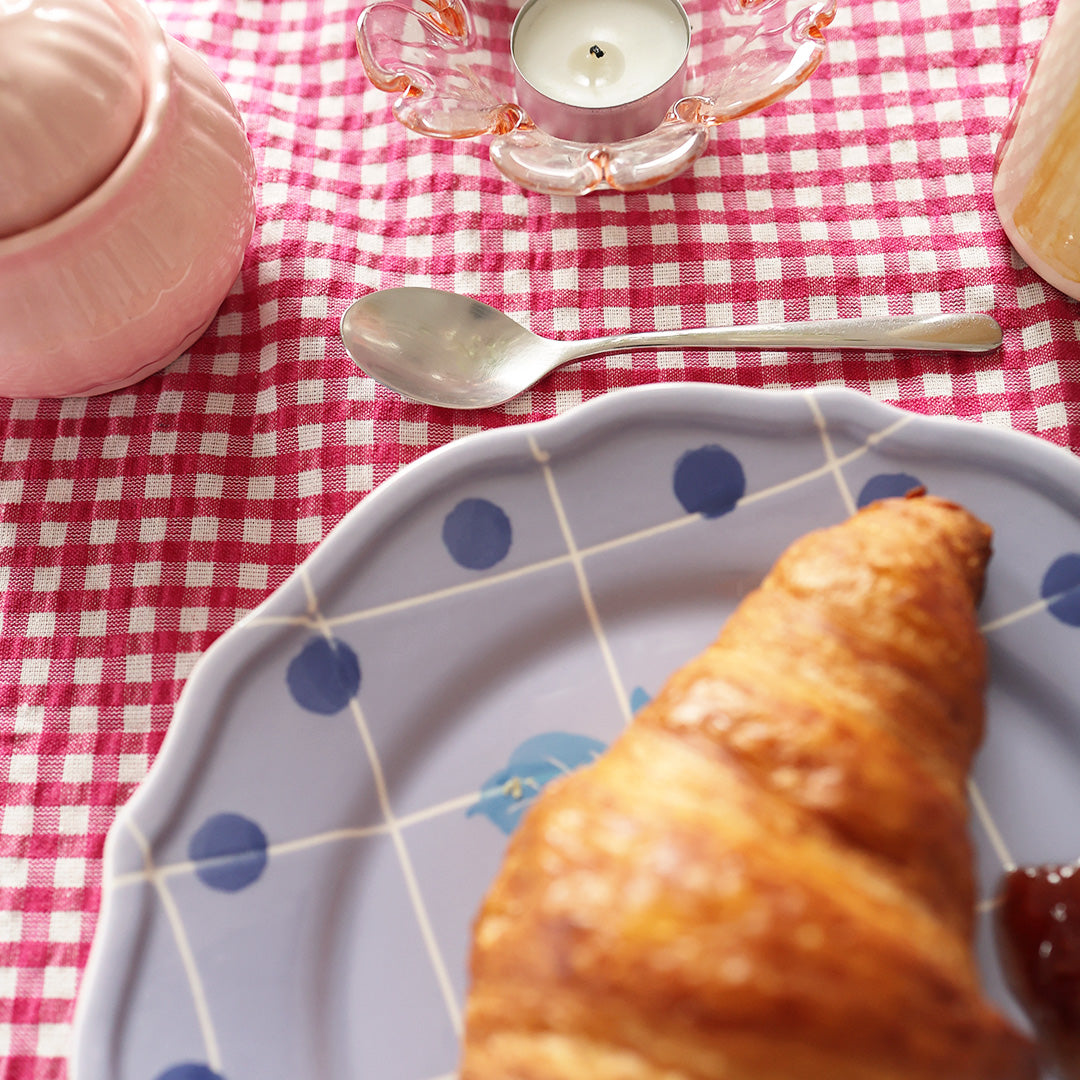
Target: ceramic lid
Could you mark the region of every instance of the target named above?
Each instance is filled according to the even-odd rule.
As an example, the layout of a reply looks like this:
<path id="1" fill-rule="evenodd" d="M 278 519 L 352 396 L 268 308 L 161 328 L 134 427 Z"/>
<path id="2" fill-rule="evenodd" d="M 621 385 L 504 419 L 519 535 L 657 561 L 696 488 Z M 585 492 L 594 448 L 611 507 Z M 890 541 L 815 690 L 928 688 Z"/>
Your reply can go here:
<path id="1" fill-rule="evenodd" d="M 143 111 L 143 81 L 135 45 L 123 21 L 106 0 L 0 0 L 0 129 L 5 133 L 0 145 L 0 239 L 46 222 L 87 196 L 115 167 L 133 142 Z"/>

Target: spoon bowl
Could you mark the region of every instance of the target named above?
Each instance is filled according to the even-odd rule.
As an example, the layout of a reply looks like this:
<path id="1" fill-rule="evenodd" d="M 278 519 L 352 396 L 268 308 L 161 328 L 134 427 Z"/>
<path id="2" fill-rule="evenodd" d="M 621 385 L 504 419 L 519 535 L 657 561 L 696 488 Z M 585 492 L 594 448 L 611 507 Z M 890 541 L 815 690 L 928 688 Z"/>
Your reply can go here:
<path id="1" fill-rule="evenodd" d="M 341 319 L 341 337 L 347 353 L 368 376 L 412 400 L 446 408 L 479 409 L 497 406 L 517 396 L 559 366 L 586 357 L 650 347 L 682 349 L 839 349 L 985 352 L 1001 346 L 1002 332 L 995 320 L 985 314 L 909 315 L 636 333 L 561 342 L 536 335 L 499 310 L 459 294 L 424 287 L 402 287 L 373 292 L 350 305 Z"/>

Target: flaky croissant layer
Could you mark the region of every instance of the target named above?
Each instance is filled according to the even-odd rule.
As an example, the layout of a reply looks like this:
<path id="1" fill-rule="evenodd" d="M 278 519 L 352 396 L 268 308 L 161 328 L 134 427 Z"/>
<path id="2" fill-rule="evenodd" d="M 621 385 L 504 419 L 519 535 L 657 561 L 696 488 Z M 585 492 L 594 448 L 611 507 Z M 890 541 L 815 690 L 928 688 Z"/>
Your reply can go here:
<path id="1" fill-rule="evenodd" d="M 971 945 L 974 886 L 967 825 L 966 777 L 982 734 L 986 655 L 974 615 L 990 550 L 990 530 L 957 505 L 926 496 L 875 503 L 837 527 L 810 534 L 791 546 L 704 653 L 681 669 L 598 761 L 545 789 L 515 834 L 475 925 L 461 1080 L 1018 1080 L 1038 1075 L 1033 1048 L 982 998 Z"/>

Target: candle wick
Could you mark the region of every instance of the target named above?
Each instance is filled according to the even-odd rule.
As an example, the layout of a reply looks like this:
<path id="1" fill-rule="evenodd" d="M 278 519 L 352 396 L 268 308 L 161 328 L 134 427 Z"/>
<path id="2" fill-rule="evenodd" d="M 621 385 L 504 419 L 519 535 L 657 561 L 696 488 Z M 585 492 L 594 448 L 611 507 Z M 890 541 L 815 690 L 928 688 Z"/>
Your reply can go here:
<path id="1" fill-rule="evenodd" d="M 593 44 L 589 50 L 589 54 L 597 58 L 601 58 L 604 56 L 604 52 L 597 44 Z"/>

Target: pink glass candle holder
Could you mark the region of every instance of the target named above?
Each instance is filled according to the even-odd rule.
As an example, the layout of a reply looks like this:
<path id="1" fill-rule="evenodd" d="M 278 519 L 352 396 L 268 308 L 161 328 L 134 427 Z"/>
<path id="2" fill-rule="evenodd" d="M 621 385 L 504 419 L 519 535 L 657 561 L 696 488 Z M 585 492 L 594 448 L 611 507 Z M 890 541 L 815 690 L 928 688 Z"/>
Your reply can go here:
<path id="1" fill-rule="evenodd" d="M 754 112 L 784 97 L 808 78 L 824 57 L 824 31 L 835 15 L 835 0 L 682 0 L 646 0 L 651 6 L 684 12 L 690 35 L 685 61 L 651 89 L 641 83 L 626 101 L 594 104 L 570 96 L 565 71 L 553 95 L 538 77 L 524 77 L 530 64 L 511 43 L 515 20 L 542 3 L 559 6 L 563 0 L 427 0 L 373 0 L 358 18 L 355 41 L 367 75 L 376 87 L 395 96 L 393 111 L 398 121 L 414 132 L 438 138 L 491 137 L 490 157 L 500 172 L 526 189 L 556 195 L 579 195 L 604 188 L 625 191 L 647 189 L 678 175 L 703 153 L 713 126 Z M 586 8 L 603 0 L 567 0 L 582 24 L 578 35 L 567 34 L 567 44 L 605 47 L 600 32 L 627 34 L 617 19 L 607 28 L 586 25 Z M 665 44 L 679 50 L 678 34 L 666 32 Z M 584 81 L 598 81 L 598 73 L 585 68 Z M 626 41 L 614 43 L 626 63 Z M 626 25 L 629 0 L 619 0 Z M 578 49 L 575 63 L 586 62 Z"/>

